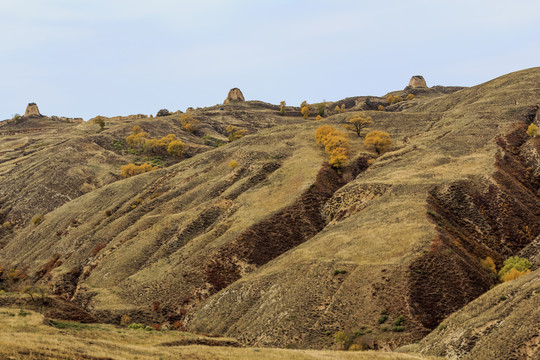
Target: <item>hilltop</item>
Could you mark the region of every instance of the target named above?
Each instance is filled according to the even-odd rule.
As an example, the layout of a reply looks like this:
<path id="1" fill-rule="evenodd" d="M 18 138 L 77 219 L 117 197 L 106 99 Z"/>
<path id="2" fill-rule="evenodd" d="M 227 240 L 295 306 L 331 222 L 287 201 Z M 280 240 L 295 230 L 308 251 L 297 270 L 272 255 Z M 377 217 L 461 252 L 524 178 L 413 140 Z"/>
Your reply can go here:
<path id="1" fill-rule="evenodd" d="M 4 289 L 17 290 L 36 283 L 87 311 L 100 322 L 119 324 L 123 315 L 135 322 L 169 324 L 179 321 L 186 330 L 231 337 L 246 345 L 318 349 L 334 347 L 334 335 L 343 330 L 361 348 L 390 350 L 417 341 L 448 320 L 448 329 L 470 326 L 470 322 L 448 316 L 459 310 L 474 314 L 467 304 L 497 294 L 503 286 L 479 262 L 491 256 L 499 269 L 505 259 L 528 248 L 533 257 L 539 255 L 531 245 L 540 233 L 539 139 L 526 136 L 527 124 L 538 120 L 540 67 L 509 74 L 471 88 L 409 87 L 388 94 L 407 99 L 390 105 L 386 97 L 353 97 L 325 104 L 325 117 L 315 121 L 316 103 L 308 120 L 302 118 L 299 107 L 271 105 L 260 101 L 243 101 L 235 91 L 235 102 L 185 112 L 201 123 L 195 132 L 184 129 L 181 111 L 154 117 L 138 115 L 105 119 L 104 130 L 94 123 L 57 117 L 28 117 L 0 122 L 0 223 L 7 224 L 0 232 L 0 263 Z M 352 131 L 349 135 L 351 157 L 341 172 L 329 167 L 327 156 L 313 137 L 323 123 L 341 129 L 351 116 L 361 113 L 374 120 L 369 129 L 389 132 L 393 146 L 380 156 Z M 181 157 L 140 154 L 124 142 L 136 125 L 156 139 L 172 134 L 188 146 Z M 416 348 L 438 356 L 450 354 L 437 348 L 446 340 L 435 331 Z M 147 162 L 160 169 L 127 178 L 121 176 L 121 165 Z M 228 125 L 247 130 L 247 135 L 235 141 L 228 140 Z M 520 280 L 538 276 L 538 270 Z"/>

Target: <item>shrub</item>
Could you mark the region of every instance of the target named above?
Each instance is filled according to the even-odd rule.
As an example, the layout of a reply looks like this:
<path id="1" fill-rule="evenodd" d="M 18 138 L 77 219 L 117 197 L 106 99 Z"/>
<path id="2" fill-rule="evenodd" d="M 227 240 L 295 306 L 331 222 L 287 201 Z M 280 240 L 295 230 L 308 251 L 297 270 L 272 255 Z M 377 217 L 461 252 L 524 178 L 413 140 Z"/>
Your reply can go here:
<path id="1" fill-rule="evenodd" d="M 340 108 L 339 105 L 335 105 L 337 106 L 334 108 L 334 110 L 336 113 L 340 112 Z"/>
<path id="2" fill-rule="evenodd" d="M 378 320 L 378 322 L 379 324 L 383 324 L 388 318 L 388 316 L 384 314 L 380 316 Z"/>
<path id="3" fill-rule="evenodd" d="M 306 102 L 305 100 L 301 103 L 300 108 L 306 107 L 304 106 L 308 106 L 307 100 Z"/>
<path id="4" fill-rule="evenodd" d="M 13 224 L 9 221 L 5 221 L 2 225 L 2 227 L 5 231 L 9 231 L 12 230 Z"/>
<path id="5" fill-rule="evenodd" d="M 157 169 L 157 167 L 153 167 L 149 164 L 147 163 L 140 165 L 136 165 L 132 163 L 127 165 L 121 166 L 121 175 L 124 177 L 129 177 L 137 175 L 143 173 L 153 171 Z"/>
<path id="6" fill-rule="evenodd" d="M 366 347 L 360 344 L 353 344 L 349 347 L 348 351 L 359 351 L 366 350 Z"/>
<path id="7" fill-rule="evenodd" d="M 530 137 L 535 137 L 537 135 L 538 131 L 538 127 L 533 123 L 531 123 L 528 128 L 527 133 Z"/>
<path id="8" fill-rule="evenodd" d="M 415 95 L 413 94 L 409 94 L 406 96 L 406 100 L 408 101 L 411 100 L 415 98 Z"/>
<path id="9" fill-rule="evenodd" d="M 129 325 L 128 328 L 133 329 L 144 329 L 147 327 L 144 324 L 140 323 L 133 323 Z"/>
<path id="10" fill-rule="evenodd" d="M 340 111 L 343 112 L 344 112 L 346 108 L 345 104 L 342 104 L 341 107 Z"/>
<path id="11" fill-rule="evenodd" d="M 372 146 L 377 153 L 379 155 L 388 149 L 392 143 L 392 142 L 388 133 L 381 131 L 372 131 L 367 134 L 365 138 L 364 144 L 367 146 Z"/>
<path id="12" fill-rule="evenodd" d="M 284 115 L 285 113 L 285 109 L 286 103 L 285 101 L 281 101 L 280 104 L 280 111 L 279 111 L 281 115 Z"/>
<path id="13" fill-rule="evenodd" d="M 183 325 L 180 321 L 181 320 L 178 320 L 174 322 L 172 326 L 173 330 L 182 331 L 184 330 L 184 326 Z"/>
<path id="14" fill-rule="evenodd" d="M 398 316 L 395 320 L 394 319 L 393 326 L 401 326 L 404 322 L 405 320 L 403 316 L 402 315 Z"/>
<path id="15" fill-rule="evenodd" d="M 191 133 L 194 133 L 200 126 L 200 121 L 193 118 L 190 114 L 184 114 L 180 117 L 180 121 L 183 129 Z"/>
<path id="16" fill-rule="evenodd" d="M 529 273 L 532 265 L 527 259 L 516 256 L 513 256 L 504 261 L 503 267 L 500 270 L 498 274 L 499 278 L 503 281 L 508 281 L 513 280 L 519 277 Z"/>
<path id="17" fill-rule="evenodd" d="M 158 301 L 154 301 L 152 304 L 152 309 L 154 312 L 158 312 L 160 309 L 160 305 L 162 304 Z"/>
<path id="18" fill-rule="evenodd" d="M 156 117 L 169 116 L 170 114 L 169 110 L 167 109 L 161 109 L 157 112 Z"/>
<path id="19" fill-rule="evenodd" d="M 389 95 L 387 97 L 387 101 L 390 105 L 403 101 L 403 98 L 401 96 L 397 96 Z"/>
<path id="20" fill-rule="evenodd" d="M 130 316 L 126 314 L 125 314 L 121 316 L 120 323 L 121 326 L 128 326 L 131 320 Z"/>
<path id="21" fill-rule="evenodd" d="M 323 118 L 321 115 L 317 115 L 315 120 L 318 121 L 322 120 Z"/>
<path id="22" fill-rule="evenodd" d="M 496 268 L 496 266 L 493 259 L 490 257 L 486 257 L 485 259 L 481 260 L 480 261 L 481 266 L 496 274 L 497 273 Z"/>
<path id="23" fill-rule="evenodd" d="M 348 130 L 355 131 L 359 138 L 361 135 L 361 131 L 368 126 L 373 124 L 372 118 L 368 116 L 366 117 L 364 113 L 360 113 L 349 120 L 349 124 L 345 126 Z"/>
<path id="24" fill-rule="evenodd" d="M 379 111 L 383 111 L 384 110 L 384 106 L 383 105 L 379 105 L 378 108 Z"/>
<path id="25" fill-rule="evenodd" d="M 393 332 L 403 332 L 405 329 L 405 327 L 403 326 L 393 326 L 392 329 Z"/>
<path id="26" fill-rule="evenodd" d="M 350 339 L 349 335 L 347 334 L 343 331 L 339 331 L 334 334 L 334 340 L 337 348 L 340 349 L 346 349 L 346 346 Z"/>
<path id="27" fill-rule="evenodd" d="M 173 140 L 168 144 L 167 149 L 167 153 L 175 157 L 181 157 L 186 147 L 186 145 L 180 140 Z"/>
<path id="28" fill-rule="evenodd" d="M 161 325 L 159 324 L 153 324 L 152 326 L 152 330 L 156 331 L 160 331 L 161 329 Z"/>
<path id="29" fill-rule="evenodd" d="M 228 138 L 230 142 L 232 142 L 241 138 L 247 134 L 247 130 L 238 128 L 238 127 L 232 125 L 228 125 L 226 129 L 226 131 L 228 134 Z"/>
<path id="30" fill-rule="evenodd" d="M 43 217 L 42 216 L 38 216 L 36 217 L 32 220 L 32 224 L 36 226 L 42 223 L 43 219 Z"/>
<path id="31" fill-rule="evenodd" d="M 239 165 L 237 161 L 233 160 L 229 162 L 228 167 L 232 169 L 237 168 Z"/>
<path id="32" fill-rule="evenodd" d="M 333 275 L 335 276 L 341 274 L 345 274 L 348 272 L 345 270 L 340 270 L 336 269 L 333 271 Z"/>

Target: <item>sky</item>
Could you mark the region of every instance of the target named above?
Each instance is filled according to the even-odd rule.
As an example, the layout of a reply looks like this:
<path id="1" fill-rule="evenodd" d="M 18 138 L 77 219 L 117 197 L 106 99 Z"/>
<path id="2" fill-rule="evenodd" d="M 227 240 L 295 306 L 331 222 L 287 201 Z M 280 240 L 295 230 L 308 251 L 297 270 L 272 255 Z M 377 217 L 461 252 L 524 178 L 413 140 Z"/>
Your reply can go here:
<path id="1" fill-rule="evenodd" d="M 27 103 L 36 101 L 42 114 L 85 118 L 137 114 L 154 114 L 162 107 L 173 111 L 222 103 L 231 87 L 239 87 L 247 100 L 259 100 L 276 104 L 283 100 L 296 107 L 304 100 L 313 103 L 364 95 L 381 96 L 391 91 L 403 89 L 412 75 L 423 75 L 428 85 L 473 86 L 513 71 L 540 66 L 540 0 L 488 1 L 464 0 L 445 1 L 423 0 L 394 1 L 332 0 L 288 0 L 200 0 L 194 1 L 172 0 L 0 0 L 0 120 L 24 113 Z"/>

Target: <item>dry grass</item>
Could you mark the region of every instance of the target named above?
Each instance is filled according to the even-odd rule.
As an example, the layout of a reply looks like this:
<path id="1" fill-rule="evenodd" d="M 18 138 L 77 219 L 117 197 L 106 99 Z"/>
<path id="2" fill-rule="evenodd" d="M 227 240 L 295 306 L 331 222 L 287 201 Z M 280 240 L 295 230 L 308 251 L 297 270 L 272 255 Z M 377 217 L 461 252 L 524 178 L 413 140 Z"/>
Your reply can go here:
<path id="1" fill-rule="evenodd" d="M 382 359 L 429 359 L 415 355 L 389 353 L 363 352 L 311 351 L 255 348 L 237 348 L 221 346 L 212 347 L 199 345 L 179 346 L 164 346 L 160 344 L 187 339 L 204 338 L 193 334 L 171 331 L 150 331 L 119 328 L 108 325 L 82 324 L 71 322 L 57 322 L 55 326 L 45 325 L 43 316 L 32 311 L 24 317 L 19 315 L 20 311 L 8 308 L 0 308 L 0 358 L 7 359 L 154 359 L 176 359 L 180 358 L 205 360 L 210 359 L 295 359 L 299 360 L 320 359 Z M 213 340 L 229 340 L 215 338 Z"/>

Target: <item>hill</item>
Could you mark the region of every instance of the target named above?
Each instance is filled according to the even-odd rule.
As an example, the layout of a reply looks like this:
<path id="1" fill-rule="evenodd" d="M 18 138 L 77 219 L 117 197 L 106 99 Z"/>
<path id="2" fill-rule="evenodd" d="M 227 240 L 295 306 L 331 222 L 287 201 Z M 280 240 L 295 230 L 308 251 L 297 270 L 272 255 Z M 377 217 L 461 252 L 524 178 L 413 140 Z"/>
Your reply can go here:
<path id="1" fill-rule="evenodd" d="M 300 118 L 300 108 L 287 107 L 284 115 L 279 114 L 279 106 L 253 101 L 193 110 L 188 113 L 202 124 L 194 134 L 182 129 L 181 113 L 160 117 L 123 117 L 107 119 L 103 132 L 93 123 L 58 122 L 52 118 L 25 119 L 0 123 L 0 207 L 2 223 L 9 222 L 0 239 L 0 255 L 5 289 L 21 289 L 30 283 L 49 285 L 52 292 L 86 309 L 101 322 L 119 323 L 123 314 L 136 322 L 182 323 L 188 330 L 233 337 L 248 345 L 309 348 L 327 348 L 334 345 L 333 334 L 343 330 L 355 344 L 370 349 L 391 349 L 423 338 L 449 315 L 489 290 L 496 281 L 479 261 L 489 256 L 500 266 L 503 260 L 527 247 L 540 232 L 539 170 L 539 140 L 526 137 L 526 125 L 538 116 L 540 67 L 512 73 L 471 88 L 425 89 L 413 99 L 389 106 L 384 98 L 370 97 L 370 104 L 386 104 L 386 111 L 373 111 L 364 98 L 344 100 L 345 112 L 334 112 L 333 107 L 341 102 L 327 104 L 327 116 L 321 121 Z M 351 132 L 351 160 L 341 173 L 332 169 L 313 135 L 322 123 L 340 127 L 361 110 L 374 119 L 370 129 L 390 132 L 394 146 L 380 157 Z M 183 159 L 149 156 L 131 151 L 123 141 L 136 124 L 156 139 L 171 133 L 189 146 Z M 162 168 L 129 178 L 120 177 L 120 164 L 146 161 Z M 248 129 L 248 135 L 234 142 L 227 142 L 227 125 Z M 228 167 L 233 159 L 239 166 Z M 408 91 L 393 93 L 406 96 Z"/>

